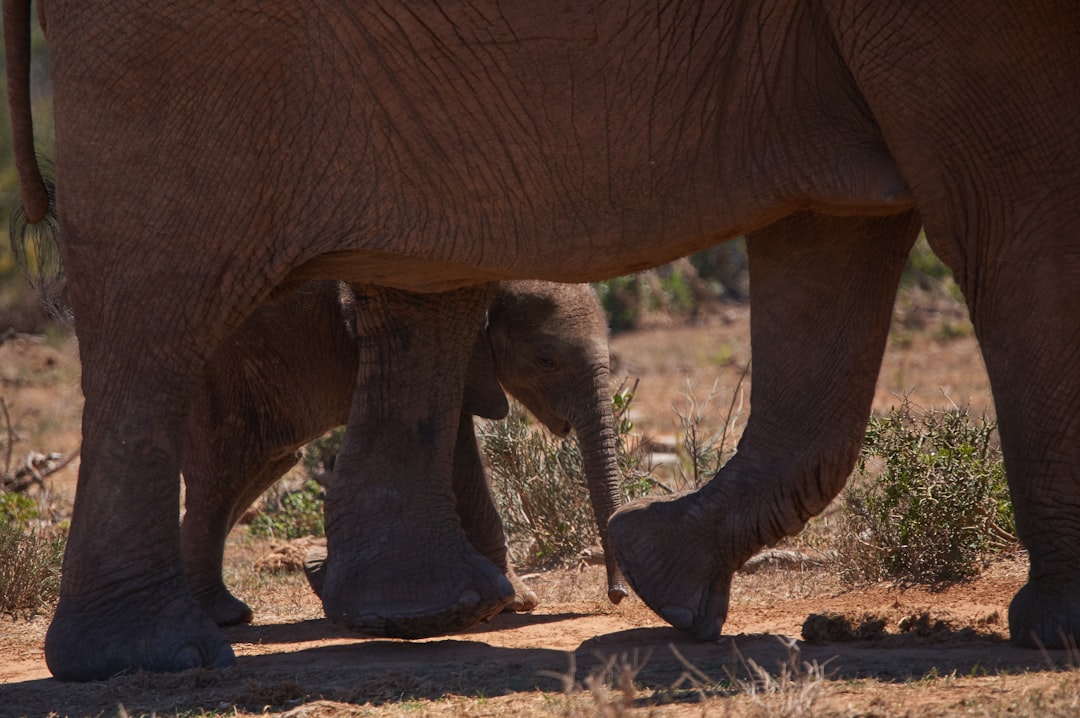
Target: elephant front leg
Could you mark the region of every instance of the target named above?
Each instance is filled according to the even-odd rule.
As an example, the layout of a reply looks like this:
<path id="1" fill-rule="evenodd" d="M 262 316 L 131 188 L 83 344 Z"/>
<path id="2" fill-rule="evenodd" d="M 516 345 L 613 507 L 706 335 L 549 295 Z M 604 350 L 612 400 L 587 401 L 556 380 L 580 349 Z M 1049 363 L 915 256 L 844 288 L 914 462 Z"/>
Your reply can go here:
<path id="1" fill-rule="evenodd" d="M 918 220 L 911 214 L 882 218 L 838 218 L 804 214 L 793 216 L 750 236 L 748 247 L 751 292 L 752 410 L 736 454 L 707 485 L 692 493 L 672 499 L 638 502 L 618 510 L 608 525 L 617 558 L 633 588 L 652 609 L 674 626 L 706 641 L 718 638 L 727 614 L 731 576 L 756 551 L 800 530 L 809 518 L 823 510 L 841 489 L 856 460 L 872 401 L 899 277 L 918 230 Z"/>
<path id="2" fill-rule="evenodd" d="M 462 630 L 494 615 L 513 599 L 514 590 L 502 572 L 470 543 L 461 527 L 451 480 L 466 369 L 475 337 L 481 331 L 490 291 L 485 287 L 435 295 L 416 295 L 385 289 L 368 289 L 357 296 L 356 317 L 360 347 L 358 381 L 347 427 L 326 501 L 327 558 L 323 578 L 322 601 L 328 618 L 376 636 L 420 637 Z"/>
<path id="3" fill-rule="evenodd" d="M 85 399 L 82 456 L 69 539 L 64 561 L 60 600 L 45 640 L 45 658 L 54 676 L 61 680 L 98 680 L 129 670 L 172 671 L 198 667 L 223 667 L 235 660 L 226 637 L 198 606 L 185 583 L 180 560 L 178 485 L 183 403 L 181 369 L 155 360 L 174 357 L 167 348 L 156 354 L 152 345 L 132 347 L 133 331 L 80 332 Z"/>

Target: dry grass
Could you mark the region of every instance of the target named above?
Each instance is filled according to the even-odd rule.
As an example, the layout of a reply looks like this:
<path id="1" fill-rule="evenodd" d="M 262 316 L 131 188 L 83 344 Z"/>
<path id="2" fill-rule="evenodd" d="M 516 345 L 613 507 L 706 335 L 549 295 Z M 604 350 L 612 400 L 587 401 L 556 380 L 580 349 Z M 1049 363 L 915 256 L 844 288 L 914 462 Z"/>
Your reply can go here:
<path id="1" fill-rule="evenodd" d="M 276 570 L 267 570 L 267 557 L 275 554 L 274 547 L 282 545 L 270 539 L 252 537 L 246 531 L 235 530 L 229 536 L 223 573 L 225 582 L 232 592 L 247 603 L 262 620 L 269 621 L 280 619 L 302 620 L 322 618 L 322 606 L 309 587 L 300 563 L 275 562 Z M 303 539 L 292 543 L 303 545 Z"/>
<path id="2" fill-rule="evenodd" d="M 599 534 L 588 491 L 580 443 L 574 434 L 565 439 L 556 438 L 532 420 L 523 407 L 511 400 L 510 412 L 506 419 L 498 421 L 477 420 L 476 429 L 491 484 L 493 498 L 505 525 L 512 559 L 519 566 L 550 567 L 571 564 L 579 559 L 583 551 L 599 543 Z M 634 389 L 624 383 L 613 392 L 612 402 L 616 431 L 616 458 L 620 474 L 620 485 L 624 498 L 631 499 L 646 495 L 654 486 L 650 464 L 642 441 L 629 418 Z"/>

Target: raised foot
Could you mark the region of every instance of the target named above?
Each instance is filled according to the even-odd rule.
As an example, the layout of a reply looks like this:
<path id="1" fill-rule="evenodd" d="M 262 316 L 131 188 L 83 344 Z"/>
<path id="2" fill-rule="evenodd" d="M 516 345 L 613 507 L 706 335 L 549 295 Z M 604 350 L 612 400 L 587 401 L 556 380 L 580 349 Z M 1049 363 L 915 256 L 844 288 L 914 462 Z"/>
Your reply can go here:
<path id="1" fill-rule="evenodd" d="M 1011 640 L 1017 645 L 1034 648 L 1075 648 L 1080 642 L 1080 585 L 1075 579 L 1071 581 L 1055 581 L 1045 578 L 1035 581 L 1029 581 L 1016 595 L 1009 606 L 1009 624 Z"/>
<path id="2" fill-rule="evenodd" d="M 64 681 L 85 681 L 106 679 L 118 674 L 131 671 L 172 672 L 201 667 L 222 668 L 235 664 L 235 657 L 227 638 L 207 615 L 200 609 L 179 581 L 171 590 L 163 589 L 135 593 L 93 602 L 83 598 L 62 597 L 46 636 L 45 657 L 50 670 L 57 679 Z"/>
<path id="3" fill-rule="evenodd" d="M 470 546 L 450 554 L 417 549 L 413 555 L 406 558 L 381 556 L 369 564 L 348 563 L 332 553 L 328 554 L 321 575 L 322 599 L 326 616 L 344 626 L 375 636 L 402 638 L 421 638 L 462 631 L 491 618 L 515 599 L 515 591 L 510 582 L 492 562 L 478 554 Z M 319 573 L 309 560 L 309 581 L 315 587 L 320 581 Z"/>
<path id="4" fill-rule="evenodd" d="M 635 591 L 649 607 L 670 624 L 700 640 L 717 640 L 727 616 L 731 577 L 741 561 L 733 550 L 729 556 L 724 554 L 725 545 L 730 546 L 732 542 L 718 543 L 718 521 L 697 505 L 699 498 L 693 494 L 677 498 L 639 501 L 619 509 L 609 520 L 609 537 L 617 560 L 626 578 Z"/>

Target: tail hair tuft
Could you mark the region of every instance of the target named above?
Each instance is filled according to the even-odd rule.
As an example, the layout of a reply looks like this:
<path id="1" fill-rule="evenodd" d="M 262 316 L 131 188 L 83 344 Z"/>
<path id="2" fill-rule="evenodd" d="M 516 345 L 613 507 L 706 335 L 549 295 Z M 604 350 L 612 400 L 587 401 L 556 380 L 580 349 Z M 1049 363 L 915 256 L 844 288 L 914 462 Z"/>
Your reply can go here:
<path id="1" fill-rule="evenodd" d="M 54 180 L 47 177 L 44 181 L 49 200 L 48 212 L 39 222 L 32 224 L 28 221 L 23 207 L 20 203 L 12 212 L 10 218 L 10 238 L 14 259 L 32 289 L 37 292 L 47 312 L 54 318 L 68 322 L 72 321 L 72 314 L 66 298 L 66 285 L 59 236 L 59 225 L 56 207 L 56 193 Z"/>

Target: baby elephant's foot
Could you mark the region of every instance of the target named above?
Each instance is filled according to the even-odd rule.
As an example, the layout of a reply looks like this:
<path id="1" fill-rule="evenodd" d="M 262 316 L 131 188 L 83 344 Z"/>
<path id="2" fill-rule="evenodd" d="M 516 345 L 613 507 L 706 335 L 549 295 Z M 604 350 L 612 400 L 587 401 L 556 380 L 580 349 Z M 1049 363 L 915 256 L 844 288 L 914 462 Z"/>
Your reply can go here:
<path id="1" fill-rule="evenodd" d="M 83 681 L 107 679 L 119 673 L 141 670 L 156 672 L 170 672 L 202 667 L 219 668 L 235 664 L 234 654 L 225 636 L 210 618 L 197 606 L 180 579 L 152 589 L 106 596 L 93 600 L 85 596 L 61 598 L 46 637 L 45 648 L 46 661 L 53 675 L 59 680 Z"/>
<path id="2" fill-rule="evenodd" d="M 676 499 L 640 501 L 621 508 L 609 521 L 609 536 L 617 559 L 629 583 L 646 604 L 667 622 L 701 640 L 717 640 L 727 616 L 731 577 L 741 561 L 738 555 L 724 555 L 725 544 L 717 543 L 717 519 L 695 505 L 699 497 L 688 495 Z"/>

